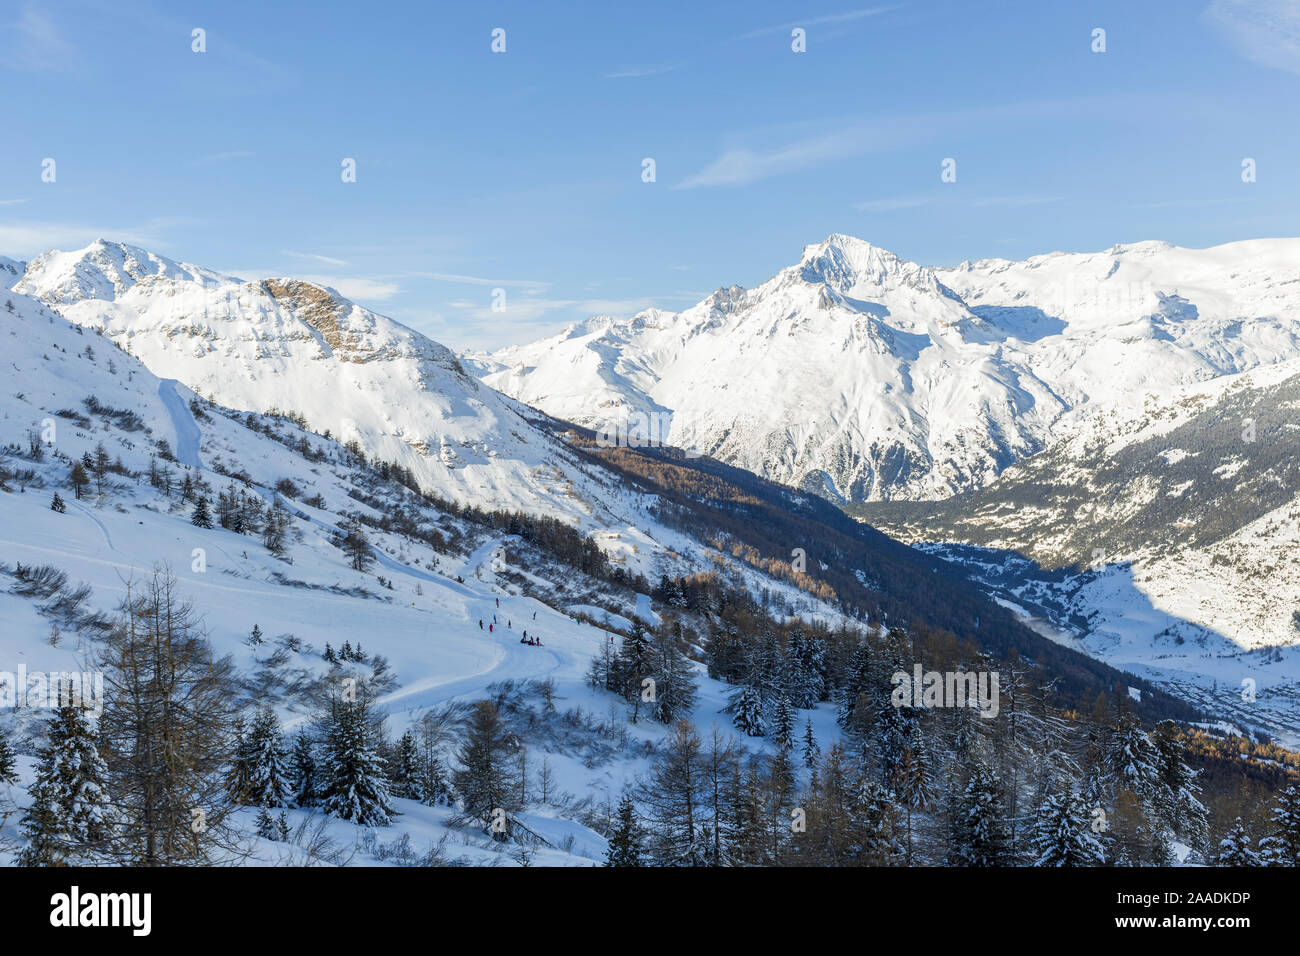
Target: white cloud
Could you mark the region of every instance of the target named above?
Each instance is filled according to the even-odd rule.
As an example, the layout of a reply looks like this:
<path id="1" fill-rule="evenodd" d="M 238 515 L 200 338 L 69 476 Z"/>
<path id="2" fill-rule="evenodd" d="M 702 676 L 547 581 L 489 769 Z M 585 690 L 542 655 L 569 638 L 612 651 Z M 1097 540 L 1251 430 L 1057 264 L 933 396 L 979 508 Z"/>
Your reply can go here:
<path id="1" fill-rule="evenodd" d="M 764 28 L 756 29 L 741 35 L 741 39 L 746 39 L 779 32 L 783 32 L 798 27 L 806 28 L 813 26 L 845 23 L 877 15 L 897 9 L 903 5 L 900 4 L 882 7 L 865 8 L 838 14 L 831 14 Z"/>
<path id="2" fill-rule="evenodd" d="M 331 257 L 322 255 L 298 252 L 286 250 L 285 254 L 291 257 L 307 260 L 319 262 L 340 267 L 349 265 L 346 261 Z"/>
<path id="3" fill-rule="evenodd" d="M 319 285 L 333 288 L 346 298 L 355 301 L 386 301 L 401 293 L 401 287 L 394 282 L 362 277 L 345 277 L 310 275 L 294 277 Z"/>
<path id="4" fill-rule="evenodd" d="M 18 257 L 32 257 L 53 249 L 80 249 L 101 237 L 154 250 L 164 242 L 163 235 L 171 227 L 182 224 L 184 220 L 164 219 L 158 218 L 136 227 L 110 227 L 80 223 L 36 222 L 17 222 L 0 224 L 0 254 Z"/>
<path id="5" fill-rule="evenodd" d="M 671 72 L 681 68 L 681 63 L 671 65 L 631 68 L 604 74 L 606 79 L 637 78 L 659 75 Z"/>
<path id="6" fill-rule="evenodd" d="M 59 71 L 67 68 L 75 52 L 51 20 L 31 5 L 24 7 L 16 23 L 0 24 L 0 64 L 13 69 L 28 71 Z"/>
<path id="7" fill-rule="evenodd" d="M 1213 0 L 1204 13 L 1205 19 L 1220 31 L 1229 44 L 1241 55 L 1259 65 L 1300 74 L 1300 4 L 1293 0 Z"/>
<path id="8" fill-rule="evenodd" d="M 1033 195 L 1010 195 L 966 196 L 954 192 L 890 197 L 853 203 L 852 208 L 862 211 L 883 212 L 941 204 L 986 208 L 1003 206 L 1008 207 L 1020 207 L 1059 202 L 1061 197 Z"/>
<path id="9" fill-rule="evenodd" d="M 195 161 L 192 165 L 204 165 L 228 161 L 233 159 L 250 158 L 255 156 L 254 152 L 247 150 L 233 150 L 229 151 L 217 153 L 202 157 Z"/>
<path id="10" fill-rule="evenodd" d="M 412 272 L 403 274 L 415 278 L 422 278 L 445 282 L 482 286 L 511 288 L 515 287 L 542 290 L 548 289 L 551 283 L 524 279 L 511 279 L 489 278 L 460 274 L 437 272 Z"/>

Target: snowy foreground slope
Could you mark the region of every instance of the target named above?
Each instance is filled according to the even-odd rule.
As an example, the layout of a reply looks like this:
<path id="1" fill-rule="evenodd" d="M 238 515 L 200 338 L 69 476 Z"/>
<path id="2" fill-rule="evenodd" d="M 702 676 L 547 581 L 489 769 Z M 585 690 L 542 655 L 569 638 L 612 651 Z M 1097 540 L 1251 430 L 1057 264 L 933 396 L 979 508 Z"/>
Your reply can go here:
<path id="1" fill-rule="evenodd" d="M 43 600 L 10 590 L 14 567 L 52 565 L 92 589 L 86 606 L 106 614 L 160 562 L 174 570 L 182 596 L 192 601 L 217 652 L 230 653 L 260 702 L 273 705 L 290 730 L 308 719 L 299 696 L 285 690 L 321 679 L 330 669 L 320 656 L 325 643 L 350 640 L 383 659 L 392 685 L 378 701 L 394 735 L 440 704 L 486 697 L 497 682 L 553 679 L 559 709 L 584 709 L 595 727 L 610 720 L 611 697 L 586 687 L 582 674 L 610 634 L 545 603 L 520 596 L 506 578 L 521 571 L 500 557 L 509 536 L 483 536 L 452 516 L 425 513 L 450 539 L 459 540 L 462 553 L 438 553 L 404 536 L 370 531 L 377 564 L 368 572 L 354 571 L 331 537 L 344 512 L 378 516 L 383 510 L 356 497 L 367 489 L 344 450 L 281 419 L 258 418 L 259 428 L 197 398 L 176 381 L 160 379 L 104 337 L 70 323 L 33 300 L 14 293 L 0 319 L 6 371 L 0 413 L 6 435 L 41 445 L 42 454 L 13 472 L 0 507 L 0 672 L 83 670 L 92 646 L 71 629 L 60 636 Z M 602 859 L 606 842 L 577 818 L 616 795 L 645 766 L 644 745 L 661 739 L 667 729 L 653 722 L 627 726 L 620 714 L 596 747 L 546 748 L 553 779 L 550 801 L 532 800 L 520 819 L 546 841 L 533 852 L 533 863 L 590 865 Z M 420 855 L 446 837 L 445 858 L 481 864 L 518 862 L 516 851 L 464 828 L 448 829 L 452 810 L 398 799 L 399 818 L 375 841 L 349 823 L 324 817 L 325 835 L 355 863 L 389 859 L 405 833 Z M 274 557 L 253 536 L 194 527 L 179 492 L 181 481 L 206 479 L 218 491 L 232 482 L 221 471 L 239 472 L 268 503 L 279 498 L 292 516 L 286 557 Z M 110 469 L 102 496 L 92 483 L 80 501 L 66 489 L 67 464 L 102 445 L 113 467 L 145 474 L 152 458 L 167 476 L 167 490 Z M 256 862 L 307 861 L 304 846 L 252 837 L 253 810 L 242 810 Z M 705 734 L 724 704 L 722 685 L 703 676 L 697 721 Z M 20 743 L 36 732 L 45 713 L 5 710 L 5 727 Z M 808 712 L 819 736 L 828 741 L 838 733 L 830 708 Z M 307 489 L 321 496 L 314 505 L 278 495 L 271 488 L 287 480 L 305 500 Z M 624 617 L 655 617 L 643 600 L 626 603 Z M 541 648 L 518 643 L 523 626 L 545 641 Z M 51 488 L 64 494 L 67 513 L 50 510 Z M 545 569 L 531 567 L 528 578 L 545 593 Z M 313 461 L 290 449 L 304 442 L 321 456 Z M 602 608 L 582 607 L 589 617 L 619 617 Z M 21 788 L 0 786 L 22 805 L 27 799 Z M 249 635 L 256 624 L 266 643 L 250 647 Z M 15 819 L 9 819 L 0 838 L 15 838 Z M 291 825 L 306 819 L 306 811 L 288 810 Z M 22 757 L 24 779 L 30 781 L 31 758 Z M 493 634 L 478 626 L 498 620 Z"/>
<path id="2" fill-rule="evenodd" d="M 1192 251 L 1153 241 L 1119 246 L 1097 254 L 1052 254 L 1018 262 L 986 260 L 943 271 L 916 265 L 859 239 L 838 234 L 805 249 L 799 261 L 753 289 L 724 288 L 680 314 L 649 310 L 626 321 L 597 316 L 536 343 L 466 357 L 483 382 L 559 417 L 596 427 L 630 414 L 657 414 L 668 423 L 666 443 L 691 448 L 764 476 L 849 501 L 936 499 L 989 483 L 1004 469 L 1069 433 L 1072 415 L 1091 405 L 1121 402 L 1300 356 L 1300 239 L 1257 240 Z"/>

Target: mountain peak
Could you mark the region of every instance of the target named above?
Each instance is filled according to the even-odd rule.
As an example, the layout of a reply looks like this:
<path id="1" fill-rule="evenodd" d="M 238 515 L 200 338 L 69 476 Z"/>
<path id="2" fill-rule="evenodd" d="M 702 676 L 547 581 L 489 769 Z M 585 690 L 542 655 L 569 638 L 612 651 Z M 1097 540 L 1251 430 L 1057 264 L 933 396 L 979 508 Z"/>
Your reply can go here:
<path id="1" fill-rule="evenodd" d="M 906 260 L 891 252 L 862 239 L 842 234 L 832 234 L 823 242 L 805 247 L 799 264 L 795 267 L 804 282 L 824 284 L 841 293 L 861 285 L 881 286 L 900 284 L 915 287 L 923 287 L 938 291 L 938 284 L 931 269 Z"/>

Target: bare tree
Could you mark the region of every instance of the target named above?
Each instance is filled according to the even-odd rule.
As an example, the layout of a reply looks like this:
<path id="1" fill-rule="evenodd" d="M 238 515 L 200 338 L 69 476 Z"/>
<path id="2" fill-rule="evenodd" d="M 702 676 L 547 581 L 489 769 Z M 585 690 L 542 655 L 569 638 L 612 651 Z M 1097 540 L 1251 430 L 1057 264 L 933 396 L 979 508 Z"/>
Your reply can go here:
<path id="1" fill-rule="evenodd" d="M 234 862 L 243 852 L 226 820 L 233 806 L 223 785 L 222 770 L 230 755 L 236 682 L 230 658 L 216 658 L 192 606 L 178 596 L 176 577 L 160 564 L 142 584 L 129 579 L 116 622 L 95 658 L 105 682 L 105 707 L 100 723 L 108 772 L 108 795 L 116 823 L 107 854 L 120 863 L 151 866 Z"/>

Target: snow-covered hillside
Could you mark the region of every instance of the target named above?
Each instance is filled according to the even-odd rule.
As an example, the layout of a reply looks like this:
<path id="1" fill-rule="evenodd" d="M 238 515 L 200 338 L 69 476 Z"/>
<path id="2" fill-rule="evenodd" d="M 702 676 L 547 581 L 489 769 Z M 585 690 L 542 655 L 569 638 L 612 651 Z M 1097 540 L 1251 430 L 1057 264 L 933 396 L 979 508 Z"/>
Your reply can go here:
<path id="1" fill-rule="evenodd" d="M 488 697 L 503 682 L 515 681 L 513 696 L 540 709 L 540 681 L 552 681 L 555 706 L 566 727 L 564 744 L 548 739 L 546 721 L 523 733 L 550 773 L 549 796 L 531 800 L 518 819 L 542 840 L 527 852 L 529 863 L 591 866 L 603 858 L 606 840 L 585 824 L 641 771 L 668 728 L 652 721 L 630 726 L 609 714 L 612 698 L 587 686 L 584 672 L 611 635 L 583 617 L 625 622 L 637 615 L 655 619 L 645 596 L 627 595 L 619 613 L 588 605 L 572 609 L 522 594 L 516 581 L 526 575 L 530 594 L 559 594 L 561 581 L 540 565 L 522 569 L 504 557 L 510 536 L 493 534 L 423 503 L 398 485 L 383 486 L 344 449 L 279 417 L 237 414 L 208 403 L 174 380 L 161 379 L 103 335 L 69 322 L 40 303 L 15 292 L 0 316 L 6 370 L 0 417 L 9 446 L 0 476 L 0 672 L 65 672 L 83 670 L 95 639 L 53 604 L 64 596 L 19 593 L 17 568 L 49 566 L 90 587 L 74 614 L 112 615 L 131 582 L 138 589 L 158 564 L 176 573 L 178 591 L 202 618 L 205 634 L 219 654 L 231 654 L 252 701 L 273 707 L 289 732 L 307 723 L 311 687 L 334 672 L 322 651 L 349 641 L 365 649 L 364 676 L 384 680 L 378 706 L 394 736 L 448 704 Z M 520 849 L 451 825 L 454 808 L 396 798 L 397 822 L 376 841 L 361 828 L 302 809 L 287 811 L 290 827 L 311 823 L 297 838 L 277 842 L 254 837 L 254 810 L 236 812 L 254 862 L 410 862 L 443 843 L 441 860 L 485 864 L 522 862 Z M 289 518 L 285 554 L 270 553 L 258 536 L 193 525 L 194 497 L 183 498 L 182 483 L 217 494 L 231 488 L 283 506 Z M 339 525 L 361 515 L 374 550 L 371 570 L 357 571 L 337 544 Z M 700 675 L 699 726 L 727 725 L 725 685 Z M 41 731 L 46 711 L 6 709 L 1 728 L 25 750 Z M 371 523 L 405 511 L 449 543 L 442 551 Z M 77 498 L 68 488 L 69 465 L 102 449 L 107 467 Z M 807 713 L 820 737 L 836 737 L 833 709 L 828 704 Z M 0 859 L 18 833 L 14 817 L 0 828 Z M 23 783 L 30 783 L 34 763 L 26 756 L 19 764 Z M 543 647 L 520 644 L 524 628 L 543 640 Z M 0 784 L 0 791 L 27 805 L 23 791 Z M 66 512 L 50 508 L 54 493 L 63 495 Z M 249 640 L 256 625 L 264 643 Z"/>
<path id="2" fill-rule="evenodd" d="M 598 527 L 624 524 L 634 510 L 582 469 L 561 443 L 536 427 L 537 414 L 467 376 L 451 351 L 398 323 L 351 303 L 334 291 L 290 278 L 249 282 L 171 260 L 128 245 L 99 241 L 74 252 L 50 252 L 28 263 L 14 287 L 82 326 L 103 331 L 161 376 L 173 378 L 228 407 L 259 412 L 274 409 L 301 415 L 313 430 L 329 433 L 342 443 L 356 442 L 370 457 L 408 467 L 422 487 L 461 503 L 565 516 L 568 520 Z"/>
<path id="3" fill-rule="evenodd" d="M 1088 255 L 1051 254 L 1016 263 L 993 259 L 942 271 L 915 265 L 859 239 L 837 235 L 805 249 L 800 261 L 753 289 L 724 288 L 681 314 L 650 310 L 625 321 L 596 317 L 537 343 L 466 357 L 485 383 L 552 414 L 598 428 L 635 411 L 671 420 L 666 443 L 694 449 L 768 477 L 851 501 L 940 498 L 990 482 L 1005 468 L 1070 433 L 1072 414 L 1093 404 L 1114 404 L 1300 355 L 1300 239 L 1256 240 L 1196 251 L 1149 241 Z"/>

